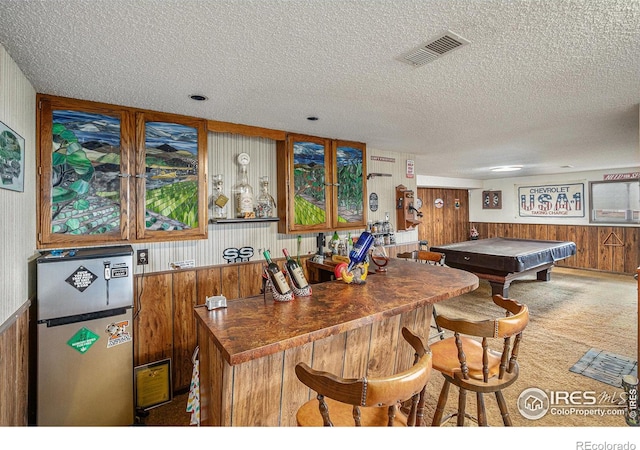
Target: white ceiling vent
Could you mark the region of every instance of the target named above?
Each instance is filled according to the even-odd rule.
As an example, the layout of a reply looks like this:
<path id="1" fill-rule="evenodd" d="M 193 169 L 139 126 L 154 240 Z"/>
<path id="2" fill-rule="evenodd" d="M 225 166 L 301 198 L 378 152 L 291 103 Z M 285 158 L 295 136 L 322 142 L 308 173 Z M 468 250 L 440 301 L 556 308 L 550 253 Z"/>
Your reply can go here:
<path id="1" fill-rule="evenodd" d="M 405 54 L 399 60 L 408 63 L 414 66 L 420 66 L 426 64 L 470 43 L 469 41 L 449 31 L 440 35 Z"/>

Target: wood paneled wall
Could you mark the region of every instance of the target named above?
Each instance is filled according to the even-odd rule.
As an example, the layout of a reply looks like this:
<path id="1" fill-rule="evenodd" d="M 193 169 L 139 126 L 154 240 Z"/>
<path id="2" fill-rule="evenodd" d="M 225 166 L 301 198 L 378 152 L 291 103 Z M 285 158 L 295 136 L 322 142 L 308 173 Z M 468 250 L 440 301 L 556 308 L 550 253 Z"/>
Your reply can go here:
<path id="1" fill-rule="evenodd" d="M 168 358 L 172 359 L 173 390 L 178 392 L 188 389 L 191 380 L 193 351 L 198 344 L 195 318 L 192 309 L 197 305 L 204 305 L 207 296 L 223 295 L 229 300 L 260 295 L 262 287 L 262 276 L 263 260 L 244 263 L 212 266 L 187 270 L 160 272 L 135 276 L 134 362 L 135 366 Z M 416 248 L 415 243 L 387 248 L 389 256 L 394 257 L 399 252 L 409 251 Z M 305 260 L 311 256 L 305 256 L 302 260 L 306 272 Z M 282 266 L 283 259 L 275 261 Z"/>
<path id="2" fill-rule="evenodd" d="M 427 240 L 429 246 L 434 246 L 463 241 L 468 239 L 470 226 L 469 222 L 468 191 L 464 189 L 422 188 L 417 188 L 417 195 L 423 204 L 420 210 L 423 214 L 422 221 L 418 228 L 418 235 L 420 240 Z M 440 199 L 444 202 L 441 208 L 435 206 L 436 199 Z M 455 207 L 457 199 L 459 207 Z"/>
<path id="3" fill-rule="evenodd" d="M 640 227 L 591 226 L 542 224 L 486 223 L 474 223 L 481 238 L 502 237 L 524 238 L 572 241 L 576 243 L 577 249 L 576 255 L 559 262 L 558 265 L 570 267 L 628 274 L 634 274 L 640 262 Z"/>
<path id="4" fill-rule="evenodd" d="M 28 304 L 17 312 L 15 318 L 7 322 L 6 326 L 0 327 L 0 426 L 28 426 L 28 409 L 29 367 L 29 316 Z"/>
<path id="5" fill-rule="evenodd" d="M 429 247 L 468 240 L 471 226 L 475 226 L 481 238 L 506 237 L 549 240 L 572 241 L 576 243 L 577 251 L 575 256 L 560 261 L 558 265 L 570 267 L 620 273 L 633 274 L 640 263 L 640 227 L 629 227 L 577 225 L 535 224 L 469 222 L 468 190 L 436 188 L 417 188 L 417 194 L 423 203 L 421 210 L 423 214 L 422 222 L 419 226 L 419 239 L 428 241 Z M 443 199 L 443 207 L 439 208 L 435 206 L 436 199 Z M 457 198 L 460 207 L 455 207 Z"/>

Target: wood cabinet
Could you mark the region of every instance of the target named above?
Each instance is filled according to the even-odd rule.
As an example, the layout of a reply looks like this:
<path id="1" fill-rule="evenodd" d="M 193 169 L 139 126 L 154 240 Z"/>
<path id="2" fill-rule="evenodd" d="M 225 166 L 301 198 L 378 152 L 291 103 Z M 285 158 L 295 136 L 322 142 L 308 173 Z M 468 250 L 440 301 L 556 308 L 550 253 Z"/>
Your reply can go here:
<path id="1" fill-rule="evenodd" d="M 206 180 L 207 159 L 206 150 L 206 120 L 66 98 L 38 95 L 37 103 L 38 159 L 38 248 L 144 241 L 162 241 L 207 238 Z"/>
<path id="2" fill-rule="evenodd" d="M 278 230 L 281 233 L 293 233 L 363 228 L 366 223 L 366 144 L 304 135 L 288 134 L 284 141 L 279 141 L 277 147 L 278 195 L 278 214 L 280 218 Z"/>

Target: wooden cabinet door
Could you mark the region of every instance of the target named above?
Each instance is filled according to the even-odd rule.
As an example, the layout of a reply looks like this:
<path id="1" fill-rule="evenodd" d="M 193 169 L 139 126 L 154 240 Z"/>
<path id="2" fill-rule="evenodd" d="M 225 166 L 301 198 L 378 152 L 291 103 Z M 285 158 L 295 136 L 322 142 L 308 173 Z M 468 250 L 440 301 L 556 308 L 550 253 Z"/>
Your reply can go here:
<path id="1" fill-rule="evenodd" d="M 38 217 L 38 242 L 41 247 L 71 246 L 129 240 L 129 199 L 132 165 L 130 160 L 133 130 L 133 119 L 129 111 L 105 105 L 47 96 L 39 98 L 37 116 L 39 140 L 38 167 L 38 190 L 39 194 Z"/>
<path id="2" fill-rule="evenodd" d="M 169 240 L 207 238 L 207 198 L 206 122 L 200 119 L 179 117 L 174 115 L 159 113 L 137 112 L 136 117 L 137 146 L 136 153 L 136 239 Z"/>
<path id="3" fill-rule="evenodd" d="M 48 248 L 96 245 L 120 242 L 160 241 L 207 238 L 207 183 L 207 133 L 205 120 L 169 114 L 142 111 L 126 107 L 52 96 L 38 95 L 37 127 L 38 137 L 38 248 Z"/>
<path id="4" fill-rule="evenodd" d="M 366 190 L 366 144 L 309 136 L 288 134 L 286 140 L 278 143 L 278 214 L 280 218 L 279 233 L 326 231 L 338 229 L 354 229 L 364 227 L 366 223 L 366 210 L 365 206 Z"/>
<path id="5" fill-rule="evenodd" d="M 365 144 L 335 140 L 332 144 L 334 161 L 333 202 L 335 206 L 332 219 L 332 228 L 353 229 L 365 227 L 366 221 L 366 212 L 365 201 L 367 197 L 366 186 L 366 149 Z"/>
<path id="6" fill-rule="evenodd" d="M 278 210 L 280 219 L 279 226 L 279 232 L 321 231 L 329 229 L 332 223 L 333 193 L 333 163 L 331 143 L 328 139 L 316 137 L 290 134 L 286 137 L 286 142 L 278 146 Z"/>

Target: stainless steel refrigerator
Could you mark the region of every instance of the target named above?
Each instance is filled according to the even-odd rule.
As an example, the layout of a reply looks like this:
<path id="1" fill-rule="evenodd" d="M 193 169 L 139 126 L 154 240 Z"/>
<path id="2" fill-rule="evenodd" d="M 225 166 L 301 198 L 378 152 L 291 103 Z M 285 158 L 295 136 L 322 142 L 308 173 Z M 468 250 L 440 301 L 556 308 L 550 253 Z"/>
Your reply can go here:
<path id="1" fill-rule="evenodd" d="M 38 426 L 73 426 L 132 425 L 134 421 L 133 356 L 133 252 L 131 245 L 71 250 L 58 250 L 44 253 L 37 260 L 37 381 L 36 420 Z"/>

